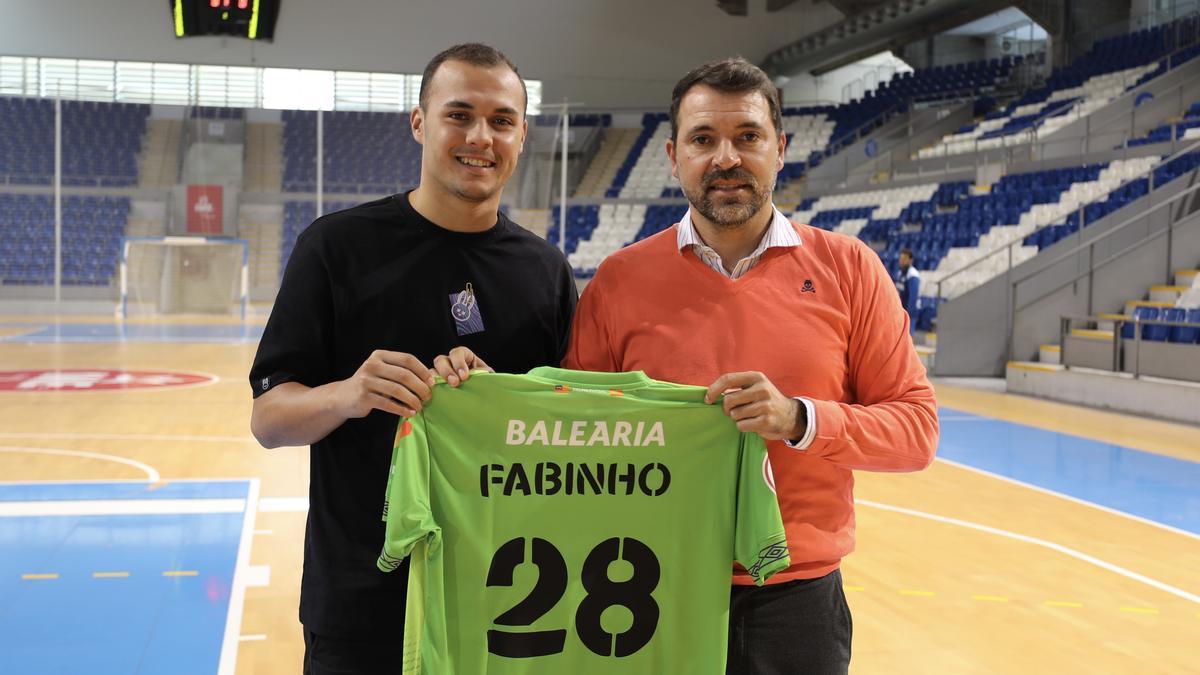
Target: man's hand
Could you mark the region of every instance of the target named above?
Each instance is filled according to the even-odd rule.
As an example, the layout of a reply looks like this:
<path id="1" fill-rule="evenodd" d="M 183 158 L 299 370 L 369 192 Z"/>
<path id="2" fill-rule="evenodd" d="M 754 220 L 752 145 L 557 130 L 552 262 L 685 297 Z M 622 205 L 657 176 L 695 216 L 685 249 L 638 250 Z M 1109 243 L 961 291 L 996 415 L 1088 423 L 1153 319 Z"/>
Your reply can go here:
<path id="1" fill-rule="evenodd" d="M 411 354 L 376 349 L 351 378 L 336 383 L 334 406 L 345 419 L 365 417 L 374 408 L 408 418 L 414 416 L 430 398 L 434 380 L 433 373 Z"/>
<path id="2" fill-rule="evenodd" d="M 495 371 L 468 348 L 461 345 L 450 350 L 449 354 L 435 357 L 433 363 L 436 374 L 444 378 L 451 387 L 458 387 L 461 383 L 469 379 L 471 369 L 483 369 L 493 373 Z"/>
<path id="3" fill-rule="evenodd" d="M 782 394 L 762 372 L 741 372 L 722 375 L 707 390 L 704 401 L 710 404 L 716 402 L 724 392 L 723 411 L 736 422 L 739 430 L 745 432 L 756 432 L 766 440 L 799 439 L 805 435 L 807 421 L 803 419 L 803 407 L 800 402 Z"/>

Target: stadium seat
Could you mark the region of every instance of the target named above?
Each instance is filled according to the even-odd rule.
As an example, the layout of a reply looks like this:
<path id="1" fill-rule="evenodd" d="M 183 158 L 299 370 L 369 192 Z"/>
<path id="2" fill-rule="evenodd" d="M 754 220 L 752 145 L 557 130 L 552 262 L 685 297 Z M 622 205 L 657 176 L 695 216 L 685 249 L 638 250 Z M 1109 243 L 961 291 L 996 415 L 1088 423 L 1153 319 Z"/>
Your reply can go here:
<path id="1" fill-rule="evenodd" d="M 1145 340 L 1156 341 L 1165 341 L 1169 332 L 1166 326 L 1154 325 L 1142 325 L 1141 337 Z M 1138 306 L 1134 308 L 1133 317 L 1134 321 L 1155 321 L 1160 320 L 1160 309 L 1156 307 L 1144 306 Z M 1134 323 L 1126 323 L 1122 333 L 1123 337 L 1133 339 Z"/>
<path id="2" fill-rule="evenodd" d="M 1200 342 L 1200 327 L 1172 326 L 1170 330 L 1170 342 L 1189 344 Z M 1168 310 L 1168 320 L 1175 321 L 1184 321 L 1191 323 L 1200 324 L 1200 309 L 1189 309 L 1176 308 Z"/>

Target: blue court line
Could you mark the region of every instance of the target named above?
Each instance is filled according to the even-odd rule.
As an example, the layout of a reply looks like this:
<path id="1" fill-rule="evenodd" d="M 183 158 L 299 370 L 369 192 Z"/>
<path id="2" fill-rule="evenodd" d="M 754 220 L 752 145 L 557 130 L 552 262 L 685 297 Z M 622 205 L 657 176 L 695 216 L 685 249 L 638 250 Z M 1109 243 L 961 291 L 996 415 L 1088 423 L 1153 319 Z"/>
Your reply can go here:
<path id="1" fill-rule="evenodd" d="M 231 598 L 236 596 L 235 576 L 245 520 L 245 512 L 178 514 L 23 516 L 0 517 L 0 665 L 0 671 L 33 675 L 83 672 L 105 675 L 137 673 L 217 674 L 225 639 Z M 29 501 L 159 499 L 163 490 L 176 499 L 250 498 L 249 481 L 177 482 L 149 492 L 145 483 L 129 482 L 0 486 L 3 502 L 14 503 L 43 487 L 47 493 Z M 95 572 L 128 572 L 127 578 L 93 578 Z M 56 579 L 23 579 L 22 574 L 58 574 Z M 167 571 L 195 572 L 194 576 L 164 576 Z"/>
<path id="2" fill-rule="evenodd" d="M 1180 459 L 949 409 L 942 408 L 941 440 L 938 451 L 938 457 L 1195 534 L 1200 535 L 1200 463 Z"/>
<path id="3" fill-rule="evenodd" d="M 83 323 L 0 323 L 0 328 L 18 329 L 22 332 L 0 338 L 0 342 L 27 343 L 100 343 L 119 342 L 182 343 L 200 342 L 205 343 L 236 343 L 257 342 L 261 337 L 264 326 L 251 324 L 231 325 L 176 325 L 104 323 L 99 324 Z"/>

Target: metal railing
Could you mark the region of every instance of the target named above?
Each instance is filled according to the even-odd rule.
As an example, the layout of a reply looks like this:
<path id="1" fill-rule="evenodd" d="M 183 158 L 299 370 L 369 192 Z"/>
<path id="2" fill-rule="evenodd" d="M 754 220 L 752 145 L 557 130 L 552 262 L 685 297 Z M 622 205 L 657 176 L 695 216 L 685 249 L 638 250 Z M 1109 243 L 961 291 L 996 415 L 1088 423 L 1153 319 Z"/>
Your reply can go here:
<path id="1" fill-rule="evenodd" d="M 1065 111 L 1061 107 L 1048 111 L 1043 111 L 1033 120 L 1028 128 L 1014 133 L 987 139 L 974 139 L 970 148 L 938 156 L 916 157 L 917 161 L 927 163 L 931 160 L 939 159 L 944 160 L 944 171 L 949 172 L 952 158 L 959 157 L 977 156 L 983 153 L 992 153 L 1003 151 L 1002 156 L 993 158 L 989 163 L 999 162 L 1007 164 L 1017 161 L 1033 161 L 1038 157 L 1044 156 L 1046 146 L 1051 143 L 1079 140 L 1085 143 L 1092 134 L 1105 130 L 1106 126 L 1094 130 L 1091 125 L 1092 112 L 1076 119 L 1086 120 L 1083 133 L 1069 138 L 1053 138 L 1059 130 L 1046 134 L 1040 134 L 1042 125 L 1051 118 L 1066 114 L 1081 101 L 1077 101 Z M 1191 19 L 1196 27 L 1195 34 L 1185 42 L 1177 42 L 1172 51 L 1156 62 L 1167 61 L 1167 73 L 1186 63 L 1181 58 L 1182 52 L 1200 44 L 1200 10 L 1181 18 Z M 1127 112 L 1121 112 L 1103 124 L 1133 116 L 1134 107 Z M 918 165 L 917 176 L 923 175 L 925 171 L 923 165 Z M 1127 89 L 1132 83 L 1128 80 L 1123 80 L 1123 86 Z M 1001 139 L 1000 146 L 986 142 Z M 1086 146 L 1081 152 L 1091 152 L 1090 146 Z M 1126 91 L 1120 96 L 1124 96 L 1134 92 Z M 956 145 L 967 141 L 954 141 Z M 1117 98 L 1105 105 L 1112 105 Z"/>
<path id="2" fill-rule="evenodd" d="M 911 101 L 905 100 L 896 103 L 872 118 L 835 138 L 831 138 L 830 143 L 831 150 L 826 156 L 830 157 L 857 141 L 870 132 L 888 122 L 893 116 L 902 112 L 906 109 Z"/>
<path id="3" fill-rule="evenodd" d="M 1056 256 L 1038 270 L 1019 279 L 1008 281 L 1007 308 L 1008 315 L 1007 328 L 1008 355 L 1012 355 L 1014 351 L 1014 326 L 1017 313 L 1086 278 L 1087 282 L 1087 313 L 1093 313 L 1094 279 L 1096 271 L 1165 236 L 1167 240 L 1166 246 L 1164 280 L 1169 281 L 1172 273 L 1173 239 L 1175 229 L 1200 221 L 1200 217 L 1184 217 L 1176 219 L 1169 219 L 1167 225 L 1159 231 L 1151 233 L 1099 262 L 1094 259 L 1097 245 L 1124 231 L 1128 227 L 1142 222 L 1144 218 L 1200 191 L 1200 184 L 1196 184 L 1138 214 L 1127 219 L 1107 232 L 1088 242 L 1079 244 L 1071 249 Z M 1088 254 L 1087 270 L 1076 275 L 1022 304 L 1018 304 L 1017 299 L 1020 284 L 1061 262 L 1069 260 L 1086 250 Z"/>
<path id="4" fill-rule="evenodd" d="M 1100 119 L 1103 109 L 1093 114 L 1080 118 L 1085 123 L 1081 134 L 1057 138 L 1050 137 L 1030 147 L 1030 156 L 1046 157 L 1051 146 L 1065 144 L 1070 146 L 1079 143 L 1078 153 L 1084 154 L 1115 149 L 1112 140 L 1106 140 L 1101 148 L 1092 147 L 1094 141 L 1099 135 L 1109 133 L 1121 133 L 1121 140 L 1115 147 L 1129 149 L 1128 143 L 1137 136 L 1138 112 L 1140 108 L 1136 103 L 1127 109 L 1118 110 L 1105 119 Z M 1177 109 L 1182 113 L 1188 104 L 1195 100 L 1186 98 L 1185 90 L 1189 88 L 1200 88 L 1200 73 L 1196 73 L 1180 81 L 1152 100 L 1150 105 L 1161 104 L 1177 93 Z M 1122 95 L 1138 94 L 1135 90 Z M 1172 135 L 1172 141 L 1178 140 Z"/>
<path id="5" fill-rule="evenodd" d="M 1148 216 L 1200 191 L 1200 183 L 1191 186 L 1168 199 L 1126 219 L 1108 231 L 1087 242 L 1078 244 L 1069 250 L 1055 256 L 1036 272 L 1010 282 L 1011 294 L 1010 302 L 1014 313 L 1041 301 L 1050 295 L 1085 278 L 1089 281 L 1087 309 L 1089 313 L 1093 310 L 1092 280 L 1096 271 L 1162 237 L 1167 236 L 1167 247 L 1164 280 L 1169 282 L 1172 272 L 1173 234 L 1175 229 L 1196 220 L 1189 217 L 1173 219 L 1162 229 L 1146 236 L 1097 263 L 1094 258 L 1096 246 L 1123 231 L 1127 227 L 1140 223 Z M 1017 305 L 1015 301 L 1018 286 L 1043 270 L 1076 256 L 1084 250 L 1088 250 L 1088 269 L 1021 305 Z"/>
<path id="6" fill-rule="evenodd" d="M 797 160 L 805 162 L 806 168 L 804 175 L 786 184 L 777 184 L 777 189 L 783 188 L 790 184 L 802 183 L 808 180 L 810 174 L 817 168 L 826 166 L 850 147 L 870 133 L 886 124 L 896 116 L 904 111 L 908 101 L 900 101 L 865 122 L 835 137 L 831 137 L 827 148 L 821 152 L 822 158 L 818 165 L 810 165 L 807 157 Z M 845 172 L 849 172 L 849 164 L 847 160 Z"/>
<path id="7" fill-rule="evenodd" d="M 1001 161 L 1009 163 L 1026 157 L 1031 161 L 1045 152 L 1037 152 L 1037 146 L 1046 146 L 1058 129 L 1046 134 L 1042 130 L 1043 125 L 1051 119 L 1068 114 L 1076 107 L 1083 103 L 1083 96 L 1065 100 L 1074 102 L 1067 106 L 1061 106 L 1041 112 L 1030 124 L 1028 128 L 1012 133 L 985 139 L 981 138 L 973 139 L 971 148 L 949 152 L 942 156 L 929 156 L 918 160 L 941 159 L 1006 149 L 1006 156 Z M 1094 132 L 1090 127 L 1092 112 L 1075 118 L 1086 122 L 1084 133 L 1069 140 L 1082 139 L 1086 140 Z M 1126 89 L 1143 76 L 1129 77 L 1122 80 L 1122 86 Z M 999 146 L 988 142 L 1000 140 Z M 952 141 L 956 146 L 966 141 Z M 1053 142 L 1061 142 L 1066 139 L 1056 138 Z M 1110 106 L 1116 99 L 1105 104 Z"/>
<path id="8" fill-rule="evenodd" d="M 1122 146 L 1127 148 L 1130 141 L 1139 138 L 1137 114 L 1139 107 L 1135 106 L 1126 111 L 1122 111 L 1103 122 L 1098 123 L 1098 127 L 1093 130 L 1089 124 L 1085 131 L 1085 135 L 1110 131 L 1116 131 L 1118 127 L 1125 133 L 1125 139 Z M 1162 95 L 1155 98 L 1153 102 L 1160 103 L 1169 97 L 1176 98 L 1176 106 L 1180 113 L 1186 112 L 1186 107 L 1195 100 L 1187 98 L 1185 91 L 1189 87 L 1200 87 L 1200 73 L 1197 73 L 1166 90 Z M 1170 123 L 1172 134 L 1172 142 L 1177 141 L 1176 133 L 1179 122 Z M 1090 152 L 1090 146 L 1085 146 L 1084 152 Z"/>
<path id="9" fill-rule="evenodd" d="M 1060 363 L 1065 367 L 1070 367 L 1068 359 L 1069 342 L 1065 339 L 1071 335 L 1074 323 L 1085 323 L 1093 325 L 1109 322 L 1113 324 L 1111 345 L 1112 349 L 1111 368 L 1112 372 L 1125 372 L 1125 362 L 1122 346 L 1123 341 L 1132 341 L 1134 357 L 1132 374 L 1136 377 L 1141 377 L 1141 346 L 1143 341 L 1147 341 L 1143 335 L 1143 326 L 1158 326 L 1187 328 L 1200 330 L 1200 323 L 1184 321 L 1146 320 L 1137 317 L 1123 318 L 1082 315 L 1062 315 L 1060 319 Z M 1133 337 L 1124 337 L 1124 328 L 1128 323 L 1133 326 Z M 1148 340 L 1152 342 L 1167 342 L 1173 344 L 1195 344 L 1188 342 L 1173 342 L 1169 340 Z"/>
<path id="10" fill-rule="evenodd" d="M 1154 173 L 1160 167 L 1195 150 L 1200 150 L 1200 139 L 1164 159 L 1155 165 L 1123 182 L 1111 192 L 1086 203 L 1080 204 L 1078 208 L 1079 218 L 1079 227 L 1077 234 L 1082 246 L 1083 229 L 1087 225 L 1086 216 L 1086 207 L 1107 201 L 1111 193 L 1143 178 L 1148 178 L 1149 184 L 1146 196 L 1152 195 L 1156 188 L 1154 181 Z M 1012 248 L 1032 236 L 1057 224 L 1051 223 L 1036 228 L 1031 232 L 1010 238 L 1006 242 L 975 258 L 962 266 L 939 278 L 936 284 L 938 298 L 945 298 L 942 292 L 943 284 L 948 280 L 959 276 L 973 269 L 977 265 L 999 253 L 1003 249 L 1008 249 L 1008 264 L 1002 273 L 1007 274 L 1013 269 L 1012 260 Z M 1165 204 L 1173 203 L 1180 195 L 1168 201 L 1154 206 L 1132 217 L 1100 238 L 1106 237 L 1130 223 L 1160 208 Z M 1196 188 L 1190 188 L 1184 194 L 1189 194 Z"/>

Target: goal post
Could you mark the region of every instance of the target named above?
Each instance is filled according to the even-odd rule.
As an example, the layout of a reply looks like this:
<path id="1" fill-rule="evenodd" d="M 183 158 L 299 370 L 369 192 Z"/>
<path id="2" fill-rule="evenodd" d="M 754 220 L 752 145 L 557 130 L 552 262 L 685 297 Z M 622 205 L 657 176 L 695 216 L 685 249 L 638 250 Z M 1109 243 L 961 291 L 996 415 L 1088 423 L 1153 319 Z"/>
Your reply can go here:
<path id="1" fill-rule="evenodd" d="M 183 236 L 127 237 L 122 239 L 119 280 L 118 316 L 184 314 L 236 314 L 246 318 L 249 290 L 249 246 L 247 240 L 223 237 Z"/>

